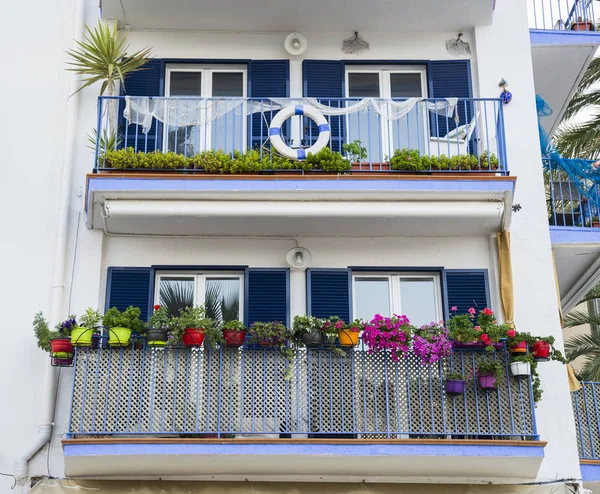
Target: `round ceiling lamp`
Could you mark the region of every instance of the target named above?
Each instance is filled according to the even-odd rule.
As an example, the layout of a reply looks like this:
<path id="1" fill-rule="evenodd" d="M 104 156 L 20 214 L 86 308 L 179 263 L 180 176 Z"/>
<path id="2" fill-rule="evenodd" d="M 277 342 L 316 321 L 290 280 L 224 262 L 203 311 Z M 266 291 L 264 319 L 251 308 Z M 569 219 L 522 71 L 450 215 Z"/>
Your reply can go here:
<path id="1" fill-rule="evenodd" d="M 284 46 L 287 52 L 292 55 L 299 55 L 303 53 L 307 49 L 308 43 L 306 36 L 301 33 L 294 32 L 289 34 L 285 39 Z"/>
<path id="2" fill-rule="evenodd" d="M 310 264 L 312 257 L 311 253 L 305 248 L 298 247 L 292 249 L 287 253 L 286 258 L 287 263 L 293 268 L 300 269 L 306 269 Z"/>

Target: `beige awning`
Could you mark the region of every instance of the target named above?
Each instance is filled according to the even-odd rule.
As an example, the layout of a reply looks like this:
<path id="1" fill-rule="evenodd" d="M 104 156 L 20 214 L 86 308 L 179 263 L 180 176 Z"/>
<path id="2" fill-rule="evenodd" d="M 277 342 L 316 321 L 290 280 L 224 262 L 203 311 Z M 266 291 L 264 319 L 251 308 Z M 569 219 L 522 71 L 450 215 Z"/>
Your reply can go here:
<path id="1" fill-rule="evenodd" d="M 440 484 L 410 484 L 390 483 L 386 484 L 364 483 L 281 483 L 259 482 L 195 482 L 146 480 L 142 481 L 120 480 L 69 480 L 45 479 L 38 482 L 29 494 L 96 494 L 266 494 L 566 494 L 571 493 L 564 484 L 516 486 L 506 485 L 462 485 Z"/>

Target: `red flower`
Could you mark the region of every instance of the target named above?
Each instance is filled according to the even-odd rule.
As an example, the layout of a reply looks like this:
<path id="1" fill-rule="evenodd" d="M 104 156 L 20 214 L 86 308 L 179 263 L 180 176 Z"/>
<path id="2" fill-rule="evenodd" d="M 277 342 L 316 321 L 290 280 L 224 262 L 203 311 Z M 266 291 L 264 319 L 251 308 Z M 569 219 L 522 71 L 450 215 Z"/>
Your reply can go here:
<path id="1" fill-rule="evenodd" d="M 507 331 L 507 335 L 512 338 L 516 336 L 516 331 L 513 329 L 511 329 Z"/>
<path id="2" fill-rule="evenodd" d="M 488 308 L 484 308 L 482 311 L 483 314 L 489 316 L 494 314 L 492 310 Z"/>
<path id="3" fill-rule="evenodd" d="M 480 337 L 483 342 L 488 345 L 491 343 L 490 339 L 488 334 L 484 333 L 480 336 Z"/>
<path id="4" fill-rule="evenodd" d="M 160 309 L 160 305 L 155 305 L 154 308 L 154 310 L 159 310 Z"/>

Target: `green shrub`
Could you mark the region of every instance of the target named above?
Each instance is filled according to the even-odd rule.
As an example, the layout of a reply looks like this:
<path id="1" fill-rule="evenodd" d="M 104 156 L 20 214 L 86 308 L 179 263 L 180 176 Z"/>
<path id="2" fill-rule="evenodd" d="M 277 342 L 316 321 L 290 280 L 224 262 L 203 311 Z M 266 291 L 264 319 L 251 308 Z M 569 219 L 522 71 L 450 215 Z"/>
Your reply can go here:
<path id="1" fill-rule="evenodd" d="M 129 147 L 129 148 L 117 150 L 111 150 L 106 152 L 106 164 L 111 168 L 119 169 L 138 168 L 138 160 L 135 151 L 133 147 Z"/>
<path id="2" fill-rule="evenodd" d="M 341 153 L 332 151 L 330 148 L 325 147 L 316 154 L 308 153 L 306 161 L 313 168 L 322 170 L 328 172 L 336 172 L 338 173 L 347 171 L 351 169 L 351 165 L 350 161 L 344 158 Z"/>
<path id="3" fill-rule="evenodd" d="M 480 155 L 481 169 L 492 170 L 499 170 L 499 161 L 495 154 L 491 153 L 487 150 Z"/>
<path id="4" fill-rule="evenodd" d="M 390 161 L 391 168 L 394 170 L 413 171 L 420 171 L 424 169 L 429 169 L 429 167 L 423 168 L 422 160 L 418 150 L 404 148 L 404 149 L 395 151 Z"/>

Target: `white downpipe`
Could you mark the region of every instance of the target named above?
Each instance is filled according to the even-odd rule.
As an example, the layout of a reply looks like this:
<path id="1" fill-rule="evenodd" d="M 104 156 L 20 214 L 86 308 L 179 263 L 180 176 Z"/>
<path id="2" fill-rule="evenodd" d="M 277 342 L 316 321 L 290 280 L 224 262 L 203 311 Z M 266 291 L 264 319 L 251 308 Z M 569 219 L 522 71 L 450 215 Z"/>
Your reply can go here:
<path id="1" fill-rule="evenodd" d="M 123 216 L 130 217 L 190 217 L 199 218 L 244 217 L 255 218 L 259 217 L 274 218 L 390 218 L 454 218 L 458 217 L 488 219 L 498 219 L 502 216 L 504 205 L 499 201 L 453 201 L 427 202 L 409 201 L 403 202 L 383 201 L 377 202 L 321 201 L 316 202 L 306 201 L 186 201 L 169 200 L 159 201 L 129 200 L 110 200 L 106 199 L 104 205 L 103 217 L 107 218 Z"/>
<path id="2" fill-rule="evenodd" d="M 69 98 L 67 112 L 67 123 L 65 143 L 65 152 L 62 170 L 59 211 L 52 285 L 50 322 L 54 323 L 58 320 L 63 309 L 65 281 L 65 271 L 68 235 L 69 214 L 72 182 L 72 170 L 74 162 L 77 122 L 79 106 L 79 92 Z M 58 374 L 55 367 L 48 365 L 42 390 L 42 405 L 41 418 L 38 434 L 34 441 L 26 448 L 17 461 L 15 468 L 15 475 L 19 481 L 27 477 L 27 462 L 50 440 L 53 425 L 56 393 L 58 381 Z M 85 0 L 76 0 L 75 9 L 74 40 L 82 41 L 85 21 Z M 71 78 L 70 88 L 72 94 L 79 88 L 79 76 L 74 74 Z"/>

